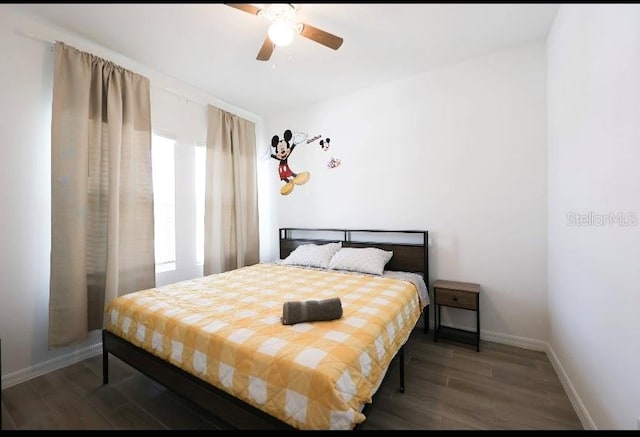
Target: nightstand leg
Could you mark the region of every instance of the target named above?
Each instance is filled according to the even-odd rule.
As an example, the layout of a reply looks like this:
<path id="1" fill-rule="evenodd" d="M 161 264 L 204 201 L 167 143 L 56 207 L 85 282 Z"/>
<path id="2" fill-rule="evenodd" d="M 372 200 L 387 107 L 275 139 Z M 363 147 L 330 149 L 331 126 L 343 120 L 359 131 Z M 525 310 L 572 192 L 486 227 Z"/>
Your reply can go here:
<path id="1" fill-rule="evenodd" d="M 480 336 L 480 315 L 479 300 L 479 296 L 477 296 L 476 299 L 476 306 L 477 310 L 476 314 L 477 320 L 477 328 L 476 326 L 477 332 L 477 336 L 476 340 L 477 344 L 477 352 L 479 352 Z"/>
<path id="2" fill-rule="evenodd" d="M 434 286 L 433 292 L 434 312 L 434 342 L 437 342 L 438 320 L 438 312 L 437 297 L 436 293 L 437 291 L 435 287 Z"/>
<path id="3" fill-rule="evenodd" d="M 1 363 L 2 363 L 1 343 L 1 338 L 0 341 L 0 432 L 2 429 L 2 386 L 1 379 L 2 371 L 2 367 Z"/>
<path id="4" fill-rule="evenodd" d="M 435 305 L 434 318 L 435 316 L 434 326 L 434 342 L 437 342 L 437 333 L 439 332 L 441 321 L 441 306 L 437 304 Z"/>

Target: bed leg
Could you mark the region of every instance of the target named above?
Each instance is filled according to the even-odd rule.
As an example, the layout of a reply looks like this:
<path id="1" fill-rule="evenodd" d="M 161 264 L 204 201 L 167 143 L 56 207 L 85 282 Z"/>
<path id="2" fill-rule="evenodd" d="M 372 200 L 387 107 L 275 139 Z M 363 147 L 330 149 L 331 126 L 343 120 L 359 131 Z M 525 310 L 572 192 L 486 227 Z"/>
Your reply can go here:
<path id="1" fill-rule="evenodd" d="M 106 349 L 105 342 L 105 335 L 103 330 L 102 337 L 102 363 L 103 381 L 103 385 L 107 385 L 109 380 L 108 356 L 108 353 Z"/>
<path id="2" fill-rule="evenodd" d="M 399 364 L 400 368 L 400 392 L 403 393 L 405 392 L 405 388 L 404 369 L 404 348 L 405 346 L 403 345 L 400 350 L 400 354 L 399 358 L 400 362 Z"/>

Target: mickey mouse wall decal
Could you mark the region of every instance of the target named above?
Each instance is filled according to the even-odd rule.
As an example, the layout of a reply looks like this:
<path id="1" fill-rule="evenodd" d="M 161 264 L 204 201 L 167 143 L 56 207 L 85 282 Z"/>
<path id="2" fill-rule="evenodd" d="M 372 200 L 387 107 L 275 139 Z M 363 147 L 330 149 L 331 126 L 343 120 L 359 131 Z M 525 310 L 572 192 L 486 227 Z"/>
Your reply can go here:
<path id="1" fill-rule="evenodd" d="M 335 158 L 332 156 L 330 160 L 327 162 L 327 166 L 329 169 L 333 169 L 341 165 L 341 159 L 337 158 Z M 320 141 L 319 143 L 323 151 L 327 151 L 329 149 L 330 145 L 330 138 L 327 137 L 326 139 Z"/>
<path id="2" fill-rule="evenodd" d="M 332 169 L 337 167 L 341 165 L 341 159 L 335 158 L 332 156 L 330 160 L 328 161 L 327 166 L 330 169 Z"/>
<path id="3" fill-rule="evenodd" d="M 330 143 L 330 138 L 327 137 L 325 140 L 321 140 L 320 143 L 319 143 L 323 151 L 327 151 L 329 149 Z"/>
<path id="4" fill-rule="evenodd" d="M 281 181 L 285 182 L 280 191 L 282 195 L 289 195 L 293 190 L 295 185 L 301 185 L 309 181 L 310 176 L 309 172 L 305 171 L 297 174 L 292 171 L 288 163 L 288 159 L 296 146 L 303 142 L 310 143 L 320 138 L 320 135 L 308 140 L 307 135 L 302 133 L 297 133 L 293 142 L 294 135 L 290 129 L 284 131 L 283 139 L 276 135 L 272 136 L 271 145 L 275 150 L 275 154 L 271 154 L 271 157 L 279 161 L 278 171 Z"/>

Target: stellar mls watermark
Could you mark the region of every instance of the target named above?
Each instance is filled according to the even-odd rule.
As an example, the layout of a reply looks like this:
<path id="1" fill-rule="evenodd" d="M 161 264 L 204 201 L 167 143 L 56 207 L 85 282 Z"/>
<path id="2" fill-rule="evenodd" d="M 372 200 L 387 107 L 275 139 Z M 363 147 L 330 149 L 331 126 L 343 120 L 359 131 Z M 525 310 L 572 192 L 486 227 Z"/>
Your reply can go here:
<path id="1" fill-rule="evenodd" d="M 579 213 L 572 211 L 567 214 L 568 226 L 624 226 L 622 227 L 636 226 L 639 224 L 638 214 L 634 211 L 630 212 L 625 212 L 621 211 L 617 212 L 601 213 L 596 213 L 592 211 L 585 213 Z"/>

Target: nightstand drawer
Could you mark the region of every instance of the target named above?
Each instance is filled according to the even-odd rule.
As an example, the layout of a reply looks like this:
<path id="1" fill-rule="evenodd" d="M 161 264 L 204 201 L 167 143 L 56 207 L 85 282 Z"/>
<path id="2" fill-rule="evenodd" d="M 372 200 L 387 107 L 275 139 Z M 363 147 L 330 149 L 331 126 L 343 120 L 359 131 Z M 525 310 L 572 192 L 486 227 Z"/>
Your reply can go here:
<path id="1" fill-rule="evenodd" d="M 476 301 L 477 293 L 450 290 L 438 288 L 435 294 L 436 303 L 434 304 L 473 310 L 478 310 Z"/>

